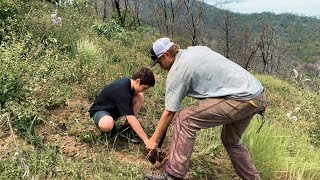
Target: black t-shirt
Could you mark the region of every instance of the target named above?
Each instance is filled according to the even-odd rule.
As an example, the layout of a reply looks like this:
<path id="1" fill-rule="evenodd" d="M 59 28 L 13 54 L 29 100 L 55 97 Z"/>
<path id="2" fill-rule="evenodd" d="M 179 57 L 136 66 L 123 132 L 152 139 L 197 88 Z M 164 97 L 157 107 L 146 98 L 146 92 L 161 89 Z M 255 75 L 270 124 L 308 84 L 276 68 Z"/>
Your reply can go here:
<path id="1" fill-rule="evenodd" d="M 113 118 L 115 120 L 120 117 L 126 115 L 134 115 L 133 107 L 132 103 L 134 92 L 135 91 L 131 89 L 131 83 L 130 79 L 126 78 L 121 78 L 123 79 L 116 80 L 114 81 L 110 84 L 104 87 L 103 89 L 97 97 L 89 110 L 90 117 L 93 117 L 94 113 L 101 110 L 109 112 Z"/>

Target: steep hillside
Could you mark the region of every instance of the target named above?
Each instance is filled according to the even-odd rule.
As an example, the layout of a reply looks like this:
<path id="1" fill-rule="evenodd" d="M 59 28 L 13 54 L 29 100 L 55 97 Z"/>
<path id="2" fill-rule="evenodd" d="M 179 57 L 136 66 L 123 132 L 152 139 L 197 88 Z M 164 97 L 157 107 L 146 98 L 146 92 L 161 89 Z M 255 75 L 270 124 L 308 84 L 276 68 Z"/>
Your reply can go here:
<path id="1" fill-rule="evenodd" d="M 91 9 L 80 3 L 75 6 L 69 6 L 58 9 L 56 16 L 61 17 L 61 21 L 57 26 L 52 23 L 51 14 L 56 11 L 51 4 L 39 0 L 25 1 L 8 0 L 0 5 L 0 14 L 6 14 L 1 22 L 6 31 L 1 31 L 2 38 L 0 51 L 0 179 L 141 179 L 146 171 L 163 169 L 164 162 L 153 165 L 147 160 L 144 146 L 130 143 L 120 137 L 109 139 L 97 129 L 87 112 L 94 98 L 104 85 L 117 78 L 130 76 L 137 68 L 149 66 L 149 45 L 160 35 L 154 28 L 142 26 L 130 31 L 123 28 L 114 20 L 103 22 L 94 16 Z M 256 132 L 260 125 L 260 117 L 256 116 L 244 136 L 244 140 L 263 179 L 320 179 L 320 170 L 318 164 L 320 160 L 320 140 L 319 107 L 320 95 L 305 89 L 306 82 L 291 84 L 269 75 L 256 75 L 266 89 L 268 102 L 266 122 L 259 133 Z M 198 136 L 192 160 L 191 168 L 186 179 L 238 179 L 220 140 L 220 127 L 200 131 Z M 142 108 L 139 118 L 148 135 L 152 134 L 163 109 L 166 72 L 155 66 L 156 86 L 145 92 L 145 103 Z M 167 155 L 172 129 L 170 127 L 163 154 Z M 184 107 L 196 101 L 186 98 L 183 103 Z M 180 37 L 176 40 L 182 43 L 188 41 Z M 119 126 L 125 119 L 120 119 L 115 125 Z"/>

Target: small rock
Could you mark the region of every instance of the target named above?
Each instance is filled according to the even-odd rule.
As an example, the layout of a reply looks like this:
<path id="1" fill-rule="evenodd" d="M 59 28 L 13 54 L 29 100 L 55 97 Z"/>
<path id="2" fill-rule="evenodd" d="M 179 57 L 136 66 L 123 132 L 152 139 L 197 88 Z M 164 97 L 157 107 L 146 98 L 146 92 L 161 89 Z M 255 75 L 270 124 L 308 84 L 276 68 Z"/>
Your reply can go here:
<path id="1" fill-rule="evenodd" d="M 293 116 L 289 118 L 293 121 L 295 121 L 299 120 L 297 116 Z"/>

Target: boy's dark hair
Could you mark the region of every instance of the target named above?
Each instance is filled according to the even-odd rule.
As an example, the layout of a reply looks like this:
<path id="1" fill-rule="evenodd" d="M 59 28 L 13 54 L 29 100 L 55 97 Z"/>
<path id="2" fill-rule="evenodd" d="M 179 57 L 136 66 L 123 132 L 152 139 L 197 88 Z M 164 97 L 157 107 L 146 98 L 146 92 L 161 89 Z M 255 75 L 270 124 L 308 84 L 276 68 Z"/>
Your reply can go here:
<path id="1" fill-rule="evenodd" d="M 155 83 L 155 80 L 153 72 L 148 68 L 144 68 L 146 67 L 142 68 L 141 68 L 134 73 L 131 78 L 131 79 L 136 80 L 136 79 L 140 79 L 140 85 L 149 85 L 147 86 L 153 87 Z"/>

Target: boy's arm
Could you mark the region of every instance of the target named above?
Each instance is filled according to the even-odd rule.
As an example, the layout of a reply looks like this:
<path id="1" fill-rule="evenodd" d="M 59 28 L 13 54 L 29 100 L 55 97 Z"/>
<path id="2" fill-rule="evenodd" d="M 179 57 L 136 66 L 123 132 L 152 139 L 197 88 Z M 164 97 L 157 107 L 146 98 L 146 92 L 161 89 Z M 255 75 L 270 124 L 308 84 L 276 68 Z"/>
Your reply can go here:
<path id="1" fill-rule="evenodd" d="M 149 140 L 147 136 L 139 122 L 134 115 L 126 115 L 126 118 L 128 122 L 131 126 L 132 128 L 140 138 L 141 138 L 145 145 L 147 144 Z"/>
<path id="2" fill-rule="evenodd" d="M 156 148 L 157 143 L 160 138 L 161 138 L 164 133 L 168 128 L 171 123 L 174 116 L 176 112 L 168 111 L 169 110 L 164 110 L 155 131 L 149 141 L 147 145 L 146 146 L 147 149 L 151 150 L 155 150 Z"/>

